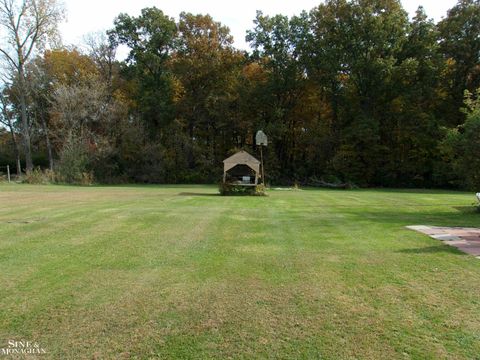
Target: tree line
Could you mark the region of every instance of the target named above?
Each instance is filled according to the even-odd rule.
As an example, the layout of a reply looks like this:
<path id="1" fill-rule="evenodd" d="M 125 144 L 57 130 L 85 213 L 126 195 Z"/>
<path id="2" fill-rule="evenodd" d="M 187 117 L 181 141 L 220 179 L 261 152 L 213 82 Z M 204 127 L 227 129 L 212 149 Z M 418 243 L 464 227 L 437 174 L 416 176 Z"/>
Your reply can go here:
<path id="1" fill-rule="evenodd" d="M 0 162 L 31 172 L 37 166 L 48 168 L 58 181 L 73 183 L 103 182 L 184 183 L 209 183 L 218 181 L 222 173 L 222 160 L 240 148 L 257 155 L 254 138 L 257 129 L 267 133 L 270 143 L 265 153 L 267 178 L 273 183 L 284 184 L 299 183 L 308 184 L 320 179 L 330 182 L 349 182 L 362 186 L 480 188 L 480 182 L 480 0 L 460 0 L 439 23 L 430 19 L 421 6 L 411 19 L 398 0 L 329 0 L 297 16 L 267 16 L 259 11 L 246 37 L 252 51 L 236 50 L 228 28 L 207 15 L 181 13 L 177 21 L 154 7 L 143 9 L 139 17 L 120 13 L 107 33 L 91 35 L 82 47 L 51 46 L 58 39 L 56 27 L 64 13 L 55 0 L 32 0 L 26 1 L 0 0 L 0 17 L 11 39 L 1 50 L 6 65 L 1 96 Z M 128 48 L 128 57 L 123 61 L 115 60 L 119 47 Z"/>

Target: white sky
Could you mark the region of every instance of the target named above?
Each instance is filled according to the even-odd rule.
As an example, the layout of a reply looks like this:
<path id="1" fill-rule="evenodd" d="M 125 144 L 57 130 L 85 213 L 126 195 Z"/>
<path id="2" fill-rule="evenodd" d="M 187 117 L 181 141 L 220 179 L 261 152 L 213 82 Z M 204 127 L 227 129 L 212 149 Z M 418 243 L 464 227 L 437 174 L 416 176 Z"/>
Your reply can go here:
<path id="1" fill-rule="evenodd" d="M 267 15 L 282 14 L 290 16 L 299 13 L 303 10 L 309 10 L 318 5 L 320 0 L 243 0 L 238 1 L 218 0 L 110 0 L 63 0 L 67 9 L 67 22 L 61 25 L 60 29 L 65 44 L 81 44 L 84 36 L 89 33 L 107 30 L 113 26 L 113 20 L 119 13 L 124 12 L 134 16 L 139 15 L 141 8 L 156 6 L 169 16 L 177 18 L 182 11 L 194 13 L 210 14 L 214 19 L 229 27 L 234 37 L 236 48 L 249 49 L 245 41 L 245 32 L 253 27 L 253 20 L 256 14 L 256 10 L 261 10 Z M 423 5 L 428 16 L 438 21 L 446 14 L 447 10 L 456 4 L 457 0 L 401 0 L 404 7 L 412 16 L 419 5 Z"/>

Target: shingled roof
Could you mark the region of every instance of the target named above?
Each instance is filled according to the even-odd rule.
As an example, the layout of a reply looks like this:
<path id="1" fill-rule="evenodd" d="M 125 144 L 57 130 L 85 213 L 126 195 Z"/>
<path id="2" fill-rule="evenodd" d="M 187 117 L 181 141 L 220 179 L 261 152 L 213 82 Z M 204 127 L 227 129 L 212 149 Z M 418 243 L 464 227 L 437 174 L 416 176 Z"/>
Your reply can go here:
<path id="1" fill-rule="evenodd" d="M 239 152 L 226 159 L 222 162 L 227 163 L 245 164 L 251 162 L 251 163 L 260 164 L 260 161 L 258 160 L 247 152 L 243 150 Z"/>
<path id="2" fill-rule="evenodd" d="M 224 170 L 225 172 L 229 170 L 238 165 L 246 165 L 248 166 L 258 173 L 260 169 L 260 161 L 251 155 L 247 152 L 243 150 L 239 152 L 224 160 Z"/>

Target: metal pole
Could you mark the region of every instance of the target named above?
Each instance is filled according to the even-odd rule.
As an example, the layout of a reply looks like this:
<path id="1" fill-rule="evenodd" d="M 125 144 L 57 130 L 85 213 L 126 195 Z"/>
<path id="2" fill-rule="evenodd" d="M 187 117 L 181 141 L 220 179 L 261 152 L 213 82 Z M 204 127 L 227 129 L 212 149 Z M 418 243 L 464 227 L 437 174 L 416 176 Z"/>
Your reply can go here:
<path id="1" fill-rule="evenodd" d="M 263 152 L 263 145 L 260 145 L 261 159 L 262 175 L 262 182 L 265 187 L 265 174 L 264 169 Z"/>
<path id="2" fill-rule="evenodd" d="M 7 170 L 8 182 L 10 183 L 11 182 L 10 171 L 9 165 L 7 165 Z"/>

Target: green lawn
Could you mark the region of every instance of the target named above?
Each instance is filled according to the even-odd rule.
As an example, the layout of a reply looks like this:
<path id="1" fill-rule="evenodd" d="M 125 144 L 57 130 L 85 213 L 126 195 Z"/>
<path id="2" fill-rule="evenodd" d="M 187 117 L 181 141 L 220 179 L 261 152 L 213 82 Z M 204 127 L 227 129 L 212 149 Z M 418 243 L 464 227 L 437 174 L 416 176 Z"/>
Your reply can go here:
<path id="1" fill-rule="evenodd" d="M 0 185 L 0 348 L 5 347 L 8 339 L 37 341 L 48 353 L 42 359 L 262 358 L 383 359 L 478 359 L 480 355 L 480 260 L 460 252 L 424 235 L 405 229 L 409 225 L 480 226 L 480 215 L 467 207 L 474 202 L 473 194 L 438 191 L 376 190 L 335 191 L 325 190 L 271 191 L 269 197 L 219 197 L 214 187 L 188 186 L 69 187 L 53 186 Z"/>

